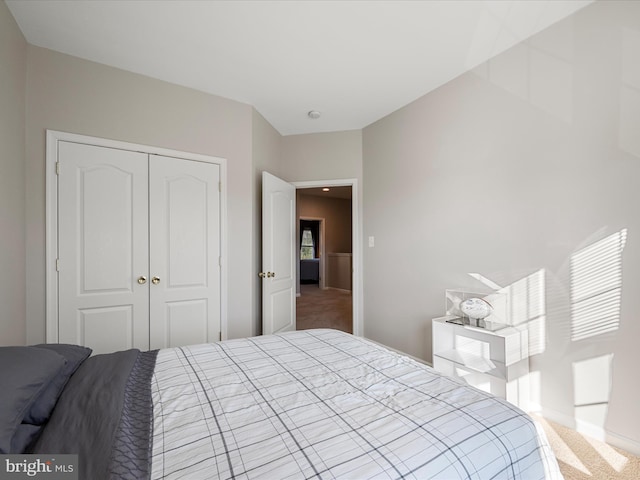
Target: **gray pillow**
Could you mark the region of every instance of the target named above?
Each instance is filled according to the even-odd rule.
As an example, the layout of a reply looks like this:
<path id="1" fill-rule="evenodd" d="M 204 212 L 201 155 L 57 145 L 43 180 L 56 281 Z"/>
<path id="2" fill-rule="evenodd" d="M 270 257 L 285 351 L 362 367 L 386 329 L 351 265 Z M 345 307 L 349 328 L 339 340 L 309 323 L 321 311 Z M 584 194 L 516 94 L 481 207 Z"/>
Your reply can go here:
<path id="1" fill-rule="evenodd" d="M 49 384 L 62 370 L 67 360 L 53 351 L 39 348 L 23 347 L 0 347 L 0 410 L 0 454 L 6 454 L 11 453 L 11 445 L 12 439 L 19 425 L 31 407 L 33 403 Z"/>
<path id="2" fill-rule="evenodd" d="M 89 348 L 75 345 L 61 344 L 39 344 L 30 348 L 44 349 L 54 351 L 66 359 L 66 364 L 62 370 L 41 393 L 28 411 L 22 422 L 34 425 L 42 425 L 48 420 L 64 387 L 71 376 L 85 359 L 91 354 L 92 350 Z"/>

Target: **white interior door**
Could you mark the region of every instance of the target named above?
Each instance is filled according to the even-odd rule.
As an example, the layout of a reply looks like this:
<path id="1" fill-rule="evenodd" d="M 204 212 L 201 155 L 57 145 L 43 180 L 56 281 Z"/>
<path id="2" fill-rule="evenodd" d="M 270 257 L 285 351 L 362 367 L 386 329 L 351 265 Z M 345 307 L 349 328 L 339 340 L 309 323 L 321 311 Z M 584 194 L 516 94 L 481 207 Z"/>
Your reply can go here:
<path id="1" fill-rule="evenodd" d="M 287 331 L 296 329 L 295 289 L 296 285 L 295 198 L 295 187 L 288 183 L 266 172 L 263 172 L 262 183 L 262 268 L 260 274 L 262 278 L 263 307 L 262 311 L 263 319 L 263 334 L 269 334 Z"/>
<path id="2" fill-rule="evenodd" d="M 220 337 L 220 257 L 221 253 L 220 234 L 220 166 L 215 164 L 151 155 L 149 167 L 150 296 L 150 349 L 161 348 L 218 341 Z"/>
<path id="3" fill-rule="evenodd" d="M 149 341 L 148 266 L 148 189 L 147 184 L 148 156 L 142 153 L 59 141 L 58 160 L 59 164 L 58 185 L 58 281 L 59 287 L 58 342 L 90 346 L 96 354 L 133 348 L 148 349 Z"/>

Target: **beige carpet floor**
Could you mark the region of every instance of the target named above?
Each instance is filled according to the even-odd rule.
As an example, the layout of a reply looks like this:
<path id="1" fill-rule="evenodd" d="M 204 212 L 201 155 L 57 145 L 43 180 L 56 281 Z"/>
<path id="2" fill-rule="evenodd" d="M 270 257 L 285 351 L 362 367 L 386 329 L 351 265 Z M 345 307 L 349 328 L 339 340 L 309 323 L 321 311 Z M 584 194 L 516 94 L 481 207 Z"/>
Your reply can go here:
<path id="1" fill-rule="evenodd" d="M 603 442 L 596 440 L 536 415 L 532 415 L 543 427 L 556 457 L 565 480 L 598 480 L 602 479 L 621 480 L 640 480 L 640 458 L 620 449 Z"/>
<path id="2" fill-rule="evenodd" d="M 302 284 L 301 287 L 301 296 L 297 297 L 296 308 L 296 318 L 297 330 L 302 330 L 316 328 L 332 328 L 352 333 L 352 293 L 339 290 L 330 289 L 320 290 L 316 284 L 306 285 Z"/>

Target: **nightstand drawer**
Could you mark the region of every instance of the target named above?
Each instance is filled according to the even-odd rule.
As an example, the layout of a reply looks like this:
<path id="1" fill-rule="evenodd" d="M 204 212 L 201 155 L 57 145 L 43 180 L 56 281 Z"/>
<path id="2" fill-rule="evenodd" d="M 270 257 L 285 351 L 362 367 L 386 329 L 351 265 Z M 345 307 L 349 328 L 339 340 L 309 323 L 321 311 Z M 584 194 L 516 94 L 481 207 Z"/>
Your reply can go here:
<path id="1" fill-rule="evenodd" d="M 526 328 L 507 326 L 498 330 L 489 330 L 448 322 L 452 317 L 433 318 L 432 327 L 432 347 L 434 368 L 444 374 L 462 378 L 471 385 L 505 399 L 524 409 L 528 406 L 529 359 L 528 332 Z"/>

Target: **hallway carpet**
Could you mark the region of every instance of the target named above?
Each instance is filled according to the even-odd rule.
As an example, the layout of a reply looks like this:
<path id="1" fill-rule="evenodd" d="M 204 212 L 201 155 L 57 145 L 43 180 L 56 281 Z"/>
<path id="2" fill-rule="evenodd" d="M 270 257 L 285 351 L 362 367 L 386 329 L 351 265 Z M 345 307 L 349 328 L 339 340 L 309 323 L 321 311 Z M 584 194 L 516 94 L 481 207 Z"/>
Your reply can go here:
<path id="1" fill-rule="evenodd" d="M 301 287 L 301 296 L 297 297 L 296 306 L 296 320 L 297 330 L 302 330 L 316 328 L 331 328 L 341 330 L 352 334 L 352 293 L 333 289 L 321 290 L 317 284 L 303 284 Z"/>

